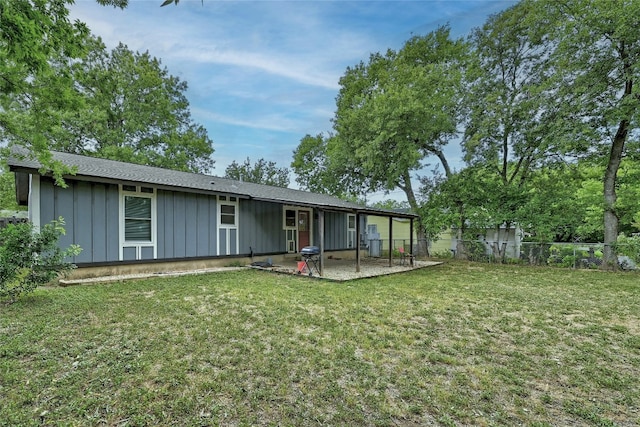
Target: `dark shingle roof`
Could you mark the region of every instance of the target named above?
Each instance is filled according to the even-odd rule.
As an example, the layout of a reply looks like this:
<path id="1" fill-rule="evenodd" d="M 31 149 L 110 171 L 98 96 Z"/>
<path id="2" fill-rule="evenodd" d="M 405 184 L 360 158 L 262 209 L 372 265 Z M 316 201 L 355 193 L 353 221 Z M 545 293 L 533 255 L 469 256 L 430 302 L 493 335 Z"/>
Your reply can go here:
<path id="1" fill-rule="evenodd" d="M 89 181 L 111 182 L 118 183 L 136 183 L 147 184 L 161 188 L 181 191 L 198 192 L 214 194 L 229 194 L 251 199 L 322 208 L 333 210 L 350 211 L 383 216 L 399 216 L 396 212 L 370 208 L 331 196 L 299 190 L 238 181 L 209 175 L 178 171 L 136 164 L 59 152 L 52 152 L 53 158 L 68 166 L 76 169 L 76 174 L 65 178 Z M 18 171 L 22 170 L 34 172 L 40 169 L 40 163 L 34 160 L 20 156 L 10 156 L 7 161 L 12 171 Z M 416 217 L 412 214 L 399 215 L 406 217 Z"/>

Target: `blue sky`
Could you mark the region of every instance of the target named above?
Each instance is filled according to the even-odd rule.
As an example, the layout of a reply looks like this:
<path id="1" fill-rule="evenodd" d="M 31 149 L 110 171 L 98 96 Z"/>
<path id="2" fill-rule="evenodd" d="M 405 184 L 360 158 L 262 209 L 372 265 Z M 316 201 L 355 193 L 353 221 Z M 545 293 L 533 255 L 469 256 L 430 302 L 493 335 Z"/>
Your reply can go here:
<path id="1" fill-rule="evenodd" d="M 100 6 L 93 0 L 77 0 L 70 8 L 72 18 L 83 22 L 112 49 L 121 41 L 134 51 L 148 52 L 162 61 L 171 74 L 189 83 L 187 96 L 194 121 L 204 126 L 214 143 L 215 175 L 224 175 L 225 167 L 235 160 L 241 162 L 248 157 L 254 162 L 260 158 L 276 162 L 280 167 L 290 167 L 293 151 L 305 135 L 330 131 L 340 79 L 347 67 L 367 60 L 370 54 L 398 48 L 411 36 L 425 34 L 448 22 L 455 36 L 465 36 L 472 28 L 482 25 L 488 16 L 512 5 L 513 1 L 480 0 L 408 1 L 263 1 L 181 0 L 178 5 L 159 7 L 161 0 L 131 0 L 126 10 Z M 455 146 L 450 148 L 452 165 L 461 165 Z M 398 194 L 390 194 L 389 198 L 404 198 Z"/>

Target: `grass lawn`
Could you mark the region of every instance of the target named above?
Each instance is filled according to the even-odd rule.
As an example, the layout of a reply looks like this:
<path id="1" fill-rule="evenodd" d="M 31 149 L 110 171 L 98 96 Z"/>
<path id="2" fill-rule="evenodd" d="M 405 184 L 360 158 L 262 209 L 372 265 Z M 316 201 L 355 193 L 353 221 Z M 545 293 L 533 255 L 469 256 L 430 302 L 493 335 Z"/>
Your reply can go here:
<path id="1" fill-rule="evenodd" d="M 430 425 L 631 426 L 640 424 L 640 275 L 636 274 L 448 262 L 444 265 L 392 276 L 337 283 L 252 271 L 244 271 L 63 288 L 44 288 L 10 306 L 0 306 L 0 425 L 123 425 L 234 426 L 262 425 L 407 426 Z"/>

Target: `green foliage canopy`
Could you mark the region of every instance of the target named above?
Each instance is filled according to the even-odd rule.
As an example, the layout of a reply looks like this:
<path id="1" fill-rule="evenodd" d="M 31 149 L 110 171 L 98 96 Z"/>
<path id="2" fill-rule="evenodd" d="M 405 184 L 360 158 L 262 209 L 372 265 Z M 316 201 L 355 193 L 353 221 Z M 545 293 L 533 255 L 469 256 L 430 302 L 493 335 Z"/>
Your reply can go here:
<path id="1" fill-rule="evenodd" d="M 16 198 L 15 177 L 14 173 L 9 172 L 4 165 L 0 165 L 0 210 L 8 210 L 12 211 L 21 210 L 21 207 L 17 203 Z"/>
<path id="2" fill-rule="evenodd" d="M 521 185 L 525 182 L 531 170 L 557 158 L 548 155 L 553 149 L 548 138 L 543 138 L 547 133 L 545 125 L 553 114 L 542 87 L 544 80 L 541 70 L 545 65 L 549 54 L 548 47 L 532 36 L 526 20 L 530 10 L 522 5 L 517 5 L 489 18 L 483 27 L 475 30 L 471 37 L 473 52 L 471 64 L 466 71 L 469 88 L 465 101 L 469 108 L 469 117 L 462 146 L 467 163 L 484 165 L 496 174 L 504 186 Z"/>
<path id="3" fill-rule="evenodd" d="M 556 118 L 553 129 L 549 136 L 561 142 L 564 151 L 582 156 L 589 155 L 602 160 L 606 166 L 603 174 L 604 234 L 604 260 L 606 265 L 615 265 L 615 246 L 619 231 L 620 215 L 618 211 L 617 178 L 621 165 L 628 154 L 628 142 L 640 137 L 640 91 L 638 83 L 640 79 L 640 2 L 634 1 L 572 0 L 563 2 L 544 0 L 539 2 L 527 1 L 523 5 L 545 13 L 543 17 L 533 14 L 530 18 L 535 19 L 539 27 L 545 30 L 541 34 L 553 48 L 547 70 L 549 85 L 547 89 L 555 103 Z"/>
<path id="4" fill-rule="evenodd" d="M 0 138 L 23 147 L 43 165 L 43 171 L 51 170 L 61 185 L 61 174 L 73 172 L 51 159 L 50 150 L 54 149 L 189 171 L 208 172 L 213 166 L 211 143 L 204 128 L 192 122 L 185 96 L 186 84 L 163 69 L 159 60 L 146 53 L 133 53 L 121 44 L 109 54 L 101 42 L 90 37 L 88 28 L 80 22 L 70 22 L 67 7 L 72 0 L 0 0 Z M 97 0 L 100 4 L 124 8 L 129 3 L 125 0 Z"/>
<path id="5" fill-rule="evenodd" d="M 225 178 L 228 178 L 243 181 L 274 186 L 287 188 L 289 184 L 289 170 L 286 168 L 281 168 L 277 167 L 276 163 L 272 161 L 267 161 L 261 158 L 252 165 L 249 157 L 242 164 L 238 164 L 235 160 L 225 169 Z"/>
<path id="6" fill-rule="evenodd" d="M 353 199 L 363 192 L 363 188 L 369 188 L 368 180 L 361 166 L 348 160 L 351 152 L 333 151 L 329 154 L 329 148 L 334 146 L 334 135 L 325 136 L 321 133 L 315 136 L 305 135 L 294 151 L 291 166 L 296 175 L 296 181 L 302 189 L 324 194 L 329 194 L 346 199 Z"/>
<path id="7" fill-rule="evenodd" d="M 161 65 L 161 61 L 147 53 L 132 52 L 121 43 L 109 53 L 100 39 L 88 39 L 89 52 L 84 60 L 71 64 L 68 68 L 84 101 L 83 107 L 77 111 L 70 111 L 63 115 L 58 134 L 52 134 L 52 148 L 57 150 L 186 171 L 207 173 L 212 169 L 214 162 L 211 158 L 213 152 L 212 143 L 203 127 L 192 122 L 189 110 L 189 103 L 184 94 L 187 89 L 187 83 L 172 75 Z M 60 64 L 62 70 L 68 69 L 64 64 Z"/>
<path id="8" fill-rule="evenodd" d="M 580 0 L 562 2 L 525 0 L 491 18 L 471 35 L 472 59 L 467 70 L 469 118 L 463 143 L 465 158 L 472 169 L 457 185 L 441 183 L 431 199 L 446 212 L 458 212 L 457 220 L 467 224 L 479 208 L 487 209 L 491 218 L 518 221 L 541 239 L 568 238 L 605 239 L 605 259 L 614 260 L 613 248 L 619 232 L 633 232 L 634 216 L 638 216 L 635 202 L 637 187 L 632 178 L 637 167 L 640 108 L 640 94 L 637 83 L 640 72 L 640 3 L 632 1 L 627 2 Z M 488 180 L 488 172 L 496 177 Z"/>
<path id="9" fill-rule="evenodd" d="M 27 147 L 35 157 L 58 177 L 66 170 L 62 165 L 53 161 L 50 154 L 46 131 L 59 125 L 59 112 L 78 108 L 80 101 L 73 87 L 73 81 L 68 73 L 60 73 L 52 66 L 51 59 L 55 57 L 80 58 L 85 53 L 83 40 L 90 34 L 85 24 L 69 21 L 67 6 L 72 0 L 0 0 L 0 138 Z M 128 3 L 124 0 L 100 0 L 100 4 L 123 8 Z M 29 115 L 15 109 L 15 102 L 28 105 Z"/>
<path id="10" fill-rule="evenodd" d="M 411 173 L 422 167 L 422 162 L 427 156 L 434 155 L 439 158 L 445 171 L 449 173 L 449 166 L 441 149 L 457 134 L 462 80 L 461 67 L 466 59 L 467 45 L 461 40 L 451 40 L 449 27 L 442 27 L 426 36 L 416 36 L 407 41 L 401 50 L 397 52 L 390 50 L 383 54 L 372 54 L 367 64 L 361 63 L 348 69 L 340 81 L 341 89 L 337 98 L 337 110 L 334 122 L 336 137 L 331 140 L 328 149 L 329 156 L 343 157 L 344 161 L 361 168 L 360 173 L 368 179 L 369 190 L 389 190 L 400 188 L 407 194 L 410 204 L 415 205 L 415 198 L 411 185 Z"/>
<path id="11" fill-rule="evenodd" d="M 367 63 L 363 62 L 348 68 L 340 81 L 341 88 L 336 101 L 337 109 L 334 121 L 334 134 L 330 136 L 305 136 L 294 153 L 293 168 L 298 177 L 298 182 L 307 188 L 339 195 L 364 195 L 372 191 L 402 189 L 412 209 L 417 212 L 418 202 L 412 183 L 412 175 L 424 166 L 423 161 L 430 156 L 437 156 L 446 175 L 452 173 L 442 148 L 458 133 L 458 125 L 464 112 L 461 106 L 463 67 L 467 59 L 468 47 L 464 41 L 451 39 L 449 27 L 442 27 L 424 36 L 414 36 L 398 51 L 389 50 L 384 54 L 372 54 Z"/>

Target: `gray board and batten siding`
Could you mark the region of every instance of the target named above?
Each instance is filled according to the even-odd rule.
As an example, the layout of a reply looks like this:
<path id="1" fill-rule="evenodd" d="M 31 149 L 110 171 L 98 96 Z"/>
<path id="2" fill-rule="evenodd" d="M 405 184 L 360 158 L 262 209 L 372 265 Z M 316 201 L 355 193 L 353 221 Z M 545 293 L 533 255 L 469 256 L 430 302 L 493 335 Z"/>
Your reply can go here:
<path id="1" fill-rule="evenodd" d="M 39 224 L 45 224 L 62 216 L 65 221 L 65 235 L 61 236 L 59 243 L 63 248 L 73 243 L 81 246 L 82 252 L 72 260 L 75 263 L 108 262 L 119 260 L 119 192 L 117 184 L 95 183 L 67 180 L 68 187 L 64 188 L 54 185 L 54 180 L 42 176 L 40 180 L 40 211 Z"/>
<path id="2" fill-rule="evenodd" d="M 53 180 L 43 177 L 40 182 L 40 224 L 47 223 L 61 216 L 65 219 L 66 234 L 60 240 L 60 245 L 79 244 L 83 250 L 72 262 L 79 263 L 111 262 L 119 260 L 119 185 L 67 180 L 68 188 L 55 187 Z M 215 196 L 193 193 L 159 190 L 157 194 L 157 259 L 173 259 L 217 256 L 217 201 Z M 232 253 L 248 254 L 252 251 L 256 253 L 269 253 L 284 252 L 286 246 L 284 233 L 282 229 L 282 206 L 276 203 L 247 200 L 239 200 L 239 248 L 232 247 Z M 133 253 L 124 248 L 123 261 L 135 259 Z M 153 253 L 143 248 L 142 259 L 153 259 Z"/>
<path id="3" fill-rule="evenodd" d="M 324 216 L 325 224 L 324 228 L 325 232 L 324 242 L 325 244 L 325 250 L 330 250 L 353 249 L 347 247 L 347 217 L 345 213 L 339 212 L 325 212 Z M 319 227 L 317 227 L 317 220 L 314 219 L 314 237 L 316 242 L 320 241 L 319 234 Z"/>
<path id="4" fill-rule="evenodd" d="M 286 209 L 293 207 L 310 213 L 313 244 L 324 241 L 324 250 L 348 249 L 348 215 L 361 214 L 397 216 L 397 213 L 370 208 L 329 196 L 299 190 L 248 183 L 200 174 L 183 172 L 64 153 L 53 152 L 54 158 L 76 169 L 76 175 L 65 176 L 67 188 L 57 187 L 49 175 L 40 176 L 39 162 L 19 155 L 8 159 L 8 164 L 17 177 L 39 176 L 39 195 L 36 208 L 30 205 L 31 215 L 37 215 L 37 224 L 44 224 L 62 216 L 65 220 L 66 235 L 61 238 L 60 245 L 78 244 L 84 250 L 72 261 L 79 264 L 106 263 L 135 260 L 170 260 L 230 255 L 271 254 L 290 252 L 284 225 L 284 214 Z M 122 202 L 124 186 L 134 186 L 152 188 L 155 206 L 155 214 L 152 227 L 155 234 L 154 247 L 141 245 L 137 248 L 128 247 L 127 242 L 122 243 Z M 235 227 L 223 229 L 219 218 L 224 197 L 237 204 Z M 324 239 L 319 239 L 319 209 L 324 212 Z"/>

